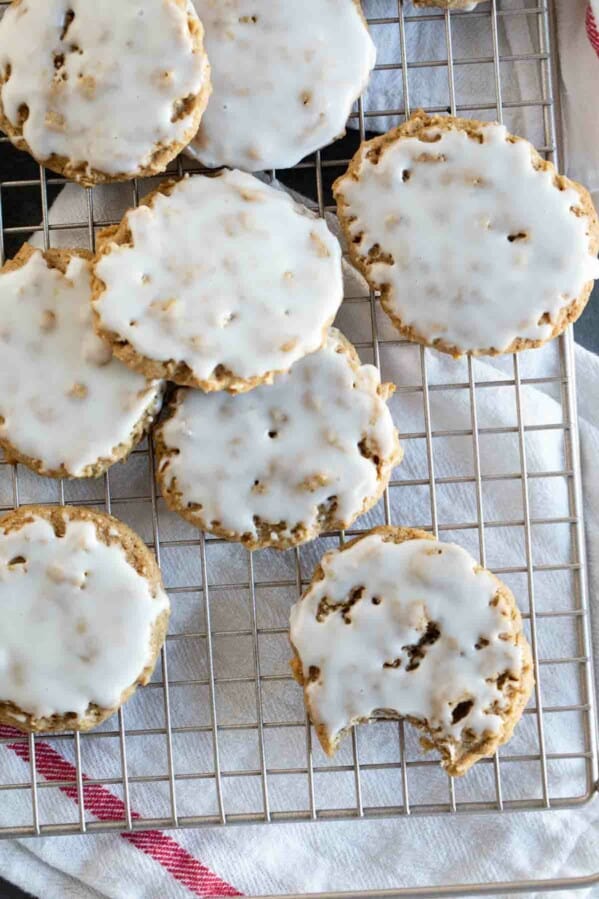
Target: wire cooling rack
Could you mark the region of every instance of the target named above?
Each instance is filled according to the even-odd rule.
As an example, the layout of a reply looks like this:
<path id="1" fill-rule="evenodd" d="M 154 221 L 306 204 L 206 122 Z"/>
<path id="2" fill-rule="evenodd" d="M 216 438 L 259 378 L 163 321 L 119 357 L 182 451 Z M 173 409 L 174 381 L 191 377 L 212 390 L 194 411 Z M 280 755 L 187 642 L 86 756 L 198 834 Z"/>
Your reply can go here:
<path id="1" fill-rule="evenodd" d="M 398 338 L 379 309 L 377 299 L 350 277 L 340 323 L 363 357 L 400 384 L 392 403 L 406 455 L 380 505 L 345 534 L 332 534 L 296 551 L 247 553 L 241 547 L 202 535 L 168 512 L 156 493 L 152 447 L 144 444 L 100 481 L 56 482 L 37 477 L 22 467 L 0 461 L 0 513 L 28 502 L 85 504 L 112 512 L 138 530 L 159 558 L 173 606 L 171 630 L 154 678 L 119 714 L 92 733 L 24 737 L 0 727 L 0 838 L 257 822 L 320 820 L 563 808 L 590 801 L 598 774 L 572 342 L 571 331 L 545 349 L 494 361 L 450 360 Z M 323 551 L 364 528 L 384 522 L 426 528 L 469 549 L 508 583 L 517 595 L 533 651 L 537 683 L 531 702 L 511 743 L 456 782 L 442 773 L 436 760 L 423 756 L 409 725 L 381 721 L 353 732 L 333 761 L 325 759 L 306 722 L 301 694 L 288 672 L 287 615 Z M 511 130 L 530 138 L 546 156 L 559 163 L 552 11 L 545 0 L 493 0 L 466 14 L 416 10 L 407 2 L 370 3 L 364 4 L 380 55 L 373 80 L 382 79 L 380 91 L 368 93 L 353 113 L 347 137 L 289 171 L 276 173 L 281 182 L 302 192 L 322 214 L 333 211 L 330 186 L 369 129 L 390 127 L 416 108 L 503 121 Z M 11 257 L 26 238 L 46 247 L 83 242 L 93 249 L 97 229 L 113 223 L 152 186 L 142 183 L 78 192 L 65 219 L 48 210 L 65 182 L 16 153 L 3 138 L 2 156 L 10 162 L 21 156 L 27 177 L 0 181 L 2 254 Z M 551 468 L 538 468 L 539 448 L 550 448 Z M 511 409 L 498 426 L 488 408 Z M 388 109 L 375 106 L 370 97 L 389 97 Z M 179 159 L 172 171 L 195 170 Z"/>

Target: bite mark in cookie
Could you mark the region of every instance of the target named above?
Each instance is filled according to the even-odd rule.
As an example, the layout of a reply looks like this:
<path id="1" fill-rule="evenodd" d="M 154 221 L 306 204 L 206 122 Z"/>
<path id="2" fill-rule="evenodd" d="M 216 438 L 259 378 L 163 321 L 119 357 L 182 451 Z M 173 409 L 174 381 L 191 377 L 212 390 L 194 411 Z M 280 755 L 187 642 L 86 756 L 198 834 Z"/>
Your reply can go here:
<path id="1" fill-rule="evenodd" d="M 499 745 L 508 740 L 529 698 L 533 684 L 532 658 L 515 601 L 507 587 L 480 566 L 459 546 L 436 541 L 426 532 L 382 526 L 324 556 L 308 589 L 291 611 L 292 670 L 304 689 L 306 706 L 325 753 L 333 755 L 349 726 L 378 717 L 405 717 L 425 732 L 423 746 L 439 750 L 444 768 L 452 775 L 463 775 L 477 759 L 493 754 Z"/>

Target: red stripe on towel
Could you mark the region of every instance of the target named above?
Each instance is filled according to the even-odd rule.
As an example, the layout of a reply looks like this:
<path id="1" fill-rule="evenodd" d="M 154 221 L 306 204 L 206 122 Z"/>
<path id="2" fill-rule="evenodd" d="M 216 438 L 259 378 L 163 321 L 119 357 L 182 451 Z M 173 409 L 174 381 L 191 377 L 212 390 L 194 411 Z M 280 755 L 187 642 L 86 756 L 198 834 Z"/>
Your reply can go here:
<path id="1" fill-rule="evenodd" d="M 198 897 L 238 896 L 243 895 L 191 855 L 171 837 L 161 831 L 150 830 L 120 833 L 121 838 L 153 859 L 178 881 Z M 35 741 L 35 762 L 36 772 L 50 782 L 70 782 L 74 785 L 63 785 L 58 788 L 77 804 L 79 797 L 76 785 L 77 769 L 46 742 Z M 103 786 L 90 784 L 88 775 L 82 774 L 84 808 L 100 821 L 117 821 L 126 818 L 126 804 Z M 24 762 L 30 764 L 30 755 L 28 741 L 3 744 Z M 10 739 L 23 735 L 12 728 L 0 725 L 0 738 Z M 142 815 L 132 810 L 131 818 L 138 821 Z"/>
<path id="2" fill-rule="evenodd" d="M 587 8 L 586 17 L 586 29 L 590 42 L 599 57 L 599 24 L 596 20 L 590 3 Z"/>

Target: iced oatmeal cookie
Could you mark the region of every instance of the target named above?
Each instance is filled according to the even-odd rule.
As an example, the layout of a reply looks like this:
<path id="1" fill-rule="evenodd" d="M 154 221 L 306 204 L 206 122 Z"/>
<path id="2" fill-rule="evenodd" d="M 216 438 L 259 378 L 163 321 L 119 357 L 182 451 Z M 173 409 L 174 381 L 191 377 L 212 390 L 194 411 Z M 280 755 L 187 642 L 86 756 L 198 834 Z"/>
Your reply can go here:
<path id="1" fill-rule="evenodd" d="M 186 151 L 209 167 L 229 166 L 249 171 L 289 167 L 342 135 L 353 105 L 366 86 L 375 63 L 376 53 L 358 0 L 306 0 L 300 3 L 287 0 L 237 0 L 216 4 L 211 0 L 195 0 L 195 5 L 206 31 L 206 46 L 213 69 L 214 92 L 197 135 Z"/>
<path id="2" fill-rule="evenodd" d="M 115 518 L 86 508 L 33 506 L 20 508 L 0 518 L 0 722 L 28 732 L 89 730 L 107 719 L 133 694 L 138 685 L 148 683 L 168 629 L 169 607 L 156 560 L 136 534 Z"/>
<path id="3" fill-rule="evenodd" d="M 97 331 L 111 343 L 115 354 L 129 366 L 150 377 L 164 377 L 180 385 L 215 391 L 243 392 L 273 380 L 275 374 L 286 371 L 302 357 L 321 348 L 343 297 L 341 247 L 324 222 L 284 192 L 240 171 L 225 171 L 213 176 L 199 176 L 164 183 L 137 208 L 126 213 L 121 225 L 99 234 L 99 253 L 94 270 L 94 307 Z"/>
<path id="4" fill-rule="evenodd" d="M 105 0 L 97 4 L 84 0 L 13 0 L 0 22 L 0 125 L 17 148 L 28 151 L 37 161 L 71 179 L 87 185 L 160 173 L 195 135 L 210 94 L 210 68 L 203 47 L 203 28 L 190 0 Z"/>
<path id="5" fill-rule="evenodd" d="M 84 251 L 52 250 L 42 252 L 26 244 L 0 271 L 0 446 L 10 460 L 22 462 L 41 475 L 60 478 L 98 477 L 117 461 L 124 460 L 148 429 L 161 407 L 164 385 L 132 371 L 112 355 L 111 346 L 95 334 L 92 322 L 91 293 L 91 254 Z"/>
<path id="6" fill-rule="evenodd" d="M 436 749 L 441 755 L 441 764 L 450 775 L 463 775 L 479 758 L 488 756 L 509 739 L 528 701 L 534 682 L 531 652 L 523 631 L 520 613 L 509 589 L 458 545 L 439 542 L 423 531 L 382 526 L 324 556 L 313 577 L 311 584 L 291 612 L 292 671 L 304 690 L 306 707 L 326 755 L 333 755 L 348 727 L 378 717 L 405 718 L 425 733 L 421 741 L 425 749 Z"/>
<path id="7" fill-rule="evenodd" d="M 266 385 L 240 397 L 180 390 L 172 402 L 169 418 L 157 429 L 158 478 L 168 506 L 194 524 L 229 540 L 241 541 L 249 550 L 272 546 L 282 550 L 314 538 L 322 531 L 345 528 L 375 504 L 386 487 L 393 467 L 400 462 L 402 454 L 387 402 L 394 386 L 381 383 L 378 371 L 371 365 L 361 365 L 355 349 L 339 332 L 332 328 L 325 347 L 295 364 L 289 373 L 279 376 L 272 386 Z"/>
<path id="8" fill-rule="evenodd" d="M 540 346 L 561 333 L 583 310 L 599 272 L 599 222 L 587 189 L 561 175 L 524 140 L 510 135 L 501 124 L 417 113 L 396 129 L 362 145 L 346 172 L 333 186 L 352 261 L 375 290 L 380 290 L 382 306 L 403 336 L 456 356 L 506 353 Z"/>

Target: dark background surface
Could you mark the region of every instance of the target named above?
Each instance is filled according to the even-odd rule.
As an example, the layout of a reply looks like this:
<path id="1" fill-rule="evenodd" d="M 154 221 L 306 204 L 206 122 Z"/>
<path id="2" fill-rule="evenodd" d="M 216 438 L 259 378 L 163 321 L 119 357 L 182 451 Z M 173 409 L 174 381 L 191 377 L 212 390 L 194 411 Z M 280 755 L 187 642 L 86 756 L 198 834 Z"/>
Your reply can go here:
<path id="1" fill-rule="evenodd" d="M 12 226 L 26 225 L 41 221 L 41 204 L 39 187 L 3 189 L 2 194 L 2 209 L 4 224 Z M 0 184 L 22 179 L 39 179 L 39 167 L 24 154 L 13 149 L 11 145 L 2 143 L 0 147 L 0 170 L 3 176 Z M 575 339 L 581 344 L 594 352 L 599 353 L 599 283 L 585 311 L 575 326 Z M 277 173 L 281 182 L 307 196 L 316 199 L 315 181 L 313 168 Z M 351 134 L 331 148 L 322 151 L 323 158 L 338 159 L 351 156 L 357 147 L 357 134 Z M 330 186 L 335 177 L 342 173 L 344 166 L 323 169 L 324 179 L 324 203 L 331 204 Z M 22 899 L 29 895 L 0 879 L 0 899 Z M 8 259 L 14 255 L 27 235 L 7 236 L 5 243 L 5 252 Z M 50 204 L 60 189 L 48 186 L 48 199 Z"/>
<path id="2" fill-rule="evenodd" d="M 574 326 L 575 336 L 576 340 L 588 349 L 599 354 L 599 286 L 596 286 L 586 309 L 578 323 Z"/>
<path id="3" fill-rule="evenodd" d="M 0 879 L 0 899 L 25 899 L 29 899 L 29 894 L 24 893 L 16 887 Z"/>

